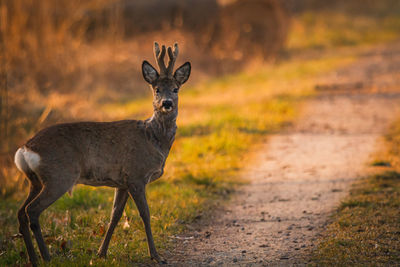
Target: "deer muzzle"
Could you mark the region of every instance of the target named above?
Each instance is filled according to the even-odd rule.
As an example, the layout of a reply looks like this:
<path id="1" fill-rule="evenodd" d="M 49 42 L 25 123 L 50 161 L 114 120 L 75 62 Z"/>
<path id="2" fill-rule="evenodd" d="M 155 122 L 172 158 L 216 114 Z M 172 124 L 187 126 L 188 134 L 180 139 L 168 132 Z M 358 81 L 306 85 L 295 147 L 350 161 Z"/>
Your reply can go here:
<path id="1" fill-rule="evenodd" d="M 164 112 L 168 112 L 172 110 L 173 108 L 173 101 L 168 99 L 167 100 L 163 100 L 162 103 L 162 109 Z"/>

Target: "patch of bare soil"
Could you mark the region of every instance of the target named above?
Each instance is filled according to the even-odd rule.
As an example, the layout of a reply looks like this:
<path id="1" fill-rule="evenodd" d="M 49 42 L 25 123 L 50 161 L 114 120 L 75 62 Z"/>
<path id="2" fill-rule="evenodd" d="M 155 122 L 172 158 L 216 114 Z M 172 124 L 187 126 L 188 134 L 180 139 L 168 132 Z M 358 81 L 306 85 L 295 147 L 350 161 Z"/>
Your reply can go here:
<path id="1" fill-rule="evenodd" d="M 256 161 L 243 174 L 251 183 L 240 188 L 228 206 L 219 208 L 211 217 L 201 219 L 192 226 L 193 231 L 184 234 L 177 239 L 176 247 L 168 258 L 170 266 L 267 266 L 306 265 L 318 237 L 324 230 L 330 214 L 348 192 L 349 186 L 357 179 L 366 174 L 370 155 L 378 146 L 379 138 L 400 110 L 400 46 L 393 45 L 366 52 L 359 61 L 318 81 L 319 96 L 307 102 L 304 111 L 296 124 L 287 132 L 273 136 L 261 147 Z"/>

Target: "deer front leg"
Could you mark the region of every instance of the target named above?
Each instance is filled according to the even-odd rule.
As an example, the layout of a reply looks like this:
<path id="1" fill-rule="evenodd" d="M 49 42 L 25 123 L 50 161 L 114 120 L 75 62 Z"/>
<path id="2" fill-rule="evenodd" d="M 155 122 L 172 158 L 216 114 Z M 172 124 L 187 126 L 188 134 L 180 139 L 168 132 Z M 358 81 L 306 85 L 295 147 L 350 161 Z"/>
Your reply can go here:
<path id="1" fill-rule="evenodd" d="M 108 246 L 114 230 L 123 213 L 124 208 L 126 204 L 128 196 L 128 191 L 125 189 L 116 189 L 115 191 L 113 207 L 111 215 L 111 221 L 110 221 L 108 229 L 104 239 L 98 251 L 98 255 L 101 257 L 106 257 Z"/>
<path id="2" fill-rule="evenodd" d="M 148 243 L 149 250 L 151 258 L 155 260 L 159 263 L 165 264 L 166 262 L 165 260 L 161 259 L 156 250 L 152 234 L 150 222 L 150 214 L 146 198 L 145 189 L 145 185 L 141 185 L 143 186 L 136 187 L 132 186 L 129 188 L 129 192 L 132 197 L 134 200 L 144 224 Z"/>

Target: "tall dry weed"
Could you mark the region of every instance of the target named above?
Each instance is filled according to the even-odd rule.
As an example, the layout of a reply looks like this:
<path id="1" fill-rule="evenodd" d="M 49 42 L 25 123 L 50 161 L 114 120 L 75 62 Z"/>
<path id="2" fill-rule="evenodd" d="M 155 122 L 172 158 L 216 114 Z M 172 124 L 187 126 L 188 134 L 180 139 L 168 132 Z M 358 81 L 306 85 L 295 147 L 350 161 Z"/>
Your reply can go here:
<path id="1" fill-rule="evenodd" d="M 39 1 L 31 0 L 1 0 L 0 5 L 0 160 L 1 164 L 0 177 L 1 196 L 7 196 L 18 189 L 21 184 L 21 177 L 12 166 L 12 156 L 17 146 L 41 126 L 51 112 L 51 108 L 43 101 L 50 93 L 66 91 L 81 74 L 81 65 L 77 59 L 83 44 L 85 43 L 89 25 L 88 14 L 93 10 L 98 10 L 117 1 L 109 0 L 90 0 L 86 1 L 76 0 L 43 0 Z M 116 27 L 110 22 L 110 27 L 97 34 L 110 35 L 116 32 Z M 118 15 L 109 19 L 117 21 Z"/>

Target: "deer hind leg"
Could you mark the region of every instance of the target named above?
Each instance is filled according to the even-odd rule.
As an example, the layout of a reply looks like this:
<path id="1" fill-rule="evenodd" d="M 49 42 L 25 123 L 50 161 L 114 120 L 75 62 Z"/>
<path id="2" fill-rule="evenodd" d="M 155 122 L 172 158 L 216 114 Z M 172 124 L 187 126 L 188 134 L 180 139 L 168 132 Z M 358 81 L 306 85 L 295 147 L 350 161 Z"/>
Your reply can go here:
<path id="1" fill-rule="evenodd" d="M 30 227 L 34 235 L 38 245 L 42 258 L 46 261 L 50 261 L 50 255 L 47 248 L 42 235 L 41 228 L 39 222 L 39 217 L 42 212 L 58 199 L 71 188 L 78 176 L 76 175 L 72 175 L 76 172 L 64 172 L 64 176 L 61 174 L 57 176 L 55 175 L 44 175 L 40 174 L 40 176 L 45 182 L 41 191 L 26 207 L 26 213 L 29 219 Z M 56 168 L 56 170 L 62 170 L 62 168 Z"/>
<path id="2" fill-rule="evenodd" d="M 101 257 L 106 257 L 107 251 L 111 237 L 116 226 L 121 217 L 129 195 L 126 189 L 115 189 L 115 191 L 113 207 L 111 215 L 111 221 L 110 221 L 108 229 L 104 239 L 99 249 L 98 254 Z"/>
<path id="3" fill-rule="evenodd" d="M 29 222 L 28 217 L 26 213 L 26 207 L 41 191 L 43 186 L 36 175 L 31 171 L 26 173 L 31 183 L 29 195 L 18 211 L 19 231 L 22 236 L 23 236 L 24 242 L 26 246 L 30 261 L 34 266 L 37 265 L 37 258 L 32 241 L 29 229 Z"/>
<path id="4" fill-rule="evenodd" d="M 129 188 L 129 192 L 133 199 L 139 211 L 139 213 L 143 221 L 145 228 L 148 244 L 150 254 L 151 258 L 162 264 L 166 264 L 167 262 L 160 257 L 157 253 L 152 234 L 150 222 L 150 214 L 146 197 L 145 190 L 145 185 L 142 186 L 137 188 L 133 186 Z"/>

